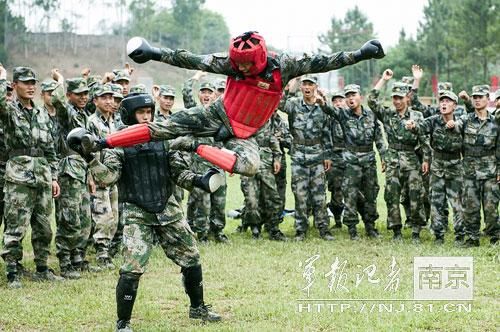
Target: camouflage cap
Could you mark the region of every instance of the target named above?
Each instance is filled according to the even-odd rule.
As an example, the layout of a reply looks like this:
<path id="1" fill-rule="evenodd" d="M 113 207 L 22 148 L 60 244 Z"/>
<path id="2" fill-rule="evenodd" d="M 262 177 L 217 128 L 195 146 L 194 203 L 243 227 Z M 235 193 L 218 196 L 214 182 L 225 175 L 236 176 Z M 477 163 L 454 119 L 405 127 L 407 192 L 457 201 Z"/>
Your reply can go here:
<path id="1" fill-rule="evenodd" d="M 160 95 L 163 96 L 170 96 L 174 97 L 176 96 L 176 92 L 174 88 L 172 86 L 168 85 L 161 85 L 160 88 Z"/>
<path id="2" fill-rule="evenodd" d="M 345 96 L 344 91 L 340 90 L 333 90 L 331 93 L 331 99 L 337 98 L 338 97 L 345 98 Z"/>
<path id="3" fill-rule="evenodd" d="M 309 81 L 315 84 L 319 83 L 318 82 L 318 77 L 314 75 L 311 75 L 307 74 L 302 76 L 300 82 Z"/>
<path id="4" fill-rule="evenodd" d="M 401 80 L 401 82 L 406 84 L 408 85 L 412 85 L 414 81 L 414 77 L 410 76 L 403 76 Z"/>
<path id="5" fill-rule="evenodd" d="M 13 91 L 12 82 L 8 81 L 6 81 L 6 86 L 8 91 Z"/>
<path id="6" fill-rule="evenodd" d="M 224 89 L 226 88 L 226 80 L 222 79 L 217 79 L 215 83 L 215 86 L 217 90 Z"/>
<path id="7" fill-rule="evenodd" d="M 437 86 L 438 88 L 438 92 L 441 91 L 453 91 L 452 83 L 450 82 L 438 82 Z"/>
<path id="8" fill-rule="evenodd" d="M 118 98 L 124 99 L 123 92 L 123 88 L 120 84 L 112 83 L 108 85 L 110 85 L 113 92 L 113 97 Z"/>
<path id="9" fill-rule="evenodd" d="M 81 77 L 77 77 L 75 78 L 68 79 L 66 80 L 67 88 L 67 92 L 75 93 L 76 94 L 89 91 L 89 88 L 85 79 Z"/>
<path id="10" fill-rule="evenodd" d="M 100 75 L 90 75 L 87 80 L 87 84 L 89 88 L 90 88 L 96 84 L 96 83 L 100 83 L 102 80 L 102 76 Z"/>
<path id="11" fill-rule="evenodd" d="M 13 71 L 13 81 L 38 81 L 38 80 L 35 73 L 32 68 L 26 67 L 15 67 Z"/>
<path id="12" fill-rule="evenodd" d="M 130 89 L 130 93 L 147 93 L 146 89 L 147 90 L 145 85 L 143 84 L 136 84 Z"/>
<path id="13" fill-rule="evenodd" d="M 58 82 L 54 80 L 50 79 L 48 80 L 46 80 L 41 83 L 41 90 L 42 92 L 53 91 L 58 86 Z"/>
<path id="14" fill-rule="evenodd" d="M 112 84 L 103 84 L 105 85 L 101 85 L 95 86 L 95 90 L 93 95 L 97 97 L 105 95 L 105 94 L 109 94 L 114 95 L 115 93 L 112 88 L 111 85 Z"/>
<path id="15" fill-rule="evenodd" d="M 495 100 L 500 98 L 500 89 L 497 89 L 495 93 L 494 98 Z"/>
<path id="16" fill-rule="evenodd" d="M 213 93 L 215 90 L 215 86 L 210 82 L 204 82 L 200 83 L 200 85 L 199 89 L 200 91 L 204 89 L 207 89 L 212 91 Z"/>
<path id="17" fill-rule="evenodd" d="M 394 83 L 393 83 L 391 91 L 391 98 L 392 96 L 396 96 L 405 97 L 408 93 L 408 86 L 406 83 L 400 82 L 396 82 Z"/>
<path id="18" fill-rule="evenodd" d="M 349 84 L 344 87 L 344 94 L 347 95 L 349 93 L 360 93 L 360 86 L 356 84 Z"/>
<path id="19" fill-rule="evenodd" d="M 113 73 L 115 76 L 112 81 L 115 82 L 122 80 L 130 81 L 130 77 L 129 73 L 125 70 L 114 69 L 113 72 Z"/>
<path id="20" fill-rule="evenodd" d="M 489 95 L 490 91 L 489 91 L 490 89 L 488 85 L 477 85 L 472 87 L 472 96 L 482 96 Z"/>
<path id="21" fill-rule="evenodd" d="M 440 100 L 444 98 L 448 98 L 456 103 L 458 103 L 458 97 L 453 91 L 449 90 L 442 90 L 442 91 L 439 96 L 439 100 Z"/>

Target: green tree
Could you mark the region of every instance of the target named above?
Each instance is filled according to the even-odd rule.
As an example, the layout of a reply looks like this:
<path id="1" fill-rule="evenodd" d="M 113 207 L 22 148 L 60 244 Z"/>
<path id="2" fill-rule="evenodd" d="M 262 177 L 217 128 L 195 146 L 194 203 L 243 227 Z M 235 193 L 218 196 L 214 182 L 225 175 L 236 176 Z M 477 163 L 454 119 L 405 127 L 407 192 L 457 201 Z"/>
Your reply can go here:
<path id="1" fill-rule="evenodd" d="M 318 37 L 322 44 L 328 47 L 331 53 L 343 50 L 349 51 L 357 49 L 367 40 L 375 38 L 373 28 L 373 24 L 369 21 L 367 16 L 356 6 L 352 9 L 348 10 L 343 20 L 332 17 L 330 30 Z M 346 84 L 356 83 L 365 88 L 371 86 L 375 70 L 375 62 L 371 60 L 360 64 L 341 69 L 340 72 L 344 77 Z"/>
<path id="2" fill-rule="evenodd" d="M 26 29 L 25 23 L 23 18 L 18 16 L 13 15 L 9 5 L 8 1 L 4 0 L 0 0 L 0 35 L 3 41 L 0 45 L 0 62 L 5 65 L 9 62 L 7 50 L 11 43 L 10 41 L 13 35 L 24 33 Z"/>

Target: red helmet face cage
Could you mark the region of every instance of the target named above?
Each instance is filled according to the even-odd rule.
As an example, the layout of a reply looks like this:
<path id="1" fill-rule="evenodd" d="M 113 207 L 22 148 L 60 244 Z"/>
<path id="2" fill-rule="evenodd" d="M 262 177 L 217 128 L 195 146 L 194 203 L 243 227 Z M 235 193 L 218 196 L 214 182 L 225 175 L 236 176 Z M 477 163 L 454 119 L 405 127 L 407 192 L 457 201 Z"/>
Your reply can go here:
<path id="1" fill-rule="evenodd" d="M 231 64 L 235 70 L 238 70 L 238 64 L 248 62 L 252 62 L 253 64 L 249 71 L 249 75 L 256 75 L 263 71 L 267 64 L 267 50 L 264 38 L 257 33 L 253 32 L 254 33 L 246 33 L 231 40 L 229 55 Z M 251 40 L 258 40 L 257 45 Z"/>

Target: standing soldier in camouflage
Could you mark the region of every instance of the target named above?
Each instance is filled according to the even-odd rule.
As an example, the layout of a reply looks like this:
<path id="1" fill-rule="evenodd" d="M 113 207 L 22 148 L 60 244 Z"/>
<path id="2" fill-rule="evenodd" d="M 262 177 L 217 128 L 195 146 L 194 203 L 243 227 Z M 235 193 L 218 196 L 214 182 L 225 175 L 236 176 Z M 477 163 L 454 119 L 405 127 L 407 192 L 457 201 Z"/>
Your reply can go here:
<path id="1" fill-rule="evenodd" d="M 197 107 L 173 114 L 166 122 L 139 125 L 109 136 L 105 139 L 95 141 L 90 137 L 85 137 L 83 143 L 86 150 L 98 150 L 111 147 L 126 146 L 156 139 L 170 139 L 180 136 L 192 135 L 201 136 L 211 136 L 222 142 L 227 150 L 193 142 L 187 138 L 184 142 L 179 141 L 176 148 L 195 152 L 211 162 L 229 172 L 252 176 L 256 173 L 259 167 L 259 157 L 258 146 L 252 137 L 267 121 L 278 107 L 285 84 L 294 77 L 309 73 L 326 72 L 372 58 L 381 58 L 385 56 L 379 41 L 373 40 L 366 43 L 358 50 L 351 52 L 339 52 L 329 55 L 305 55 L 299 59 L 285 54 L 273 56 L 268 53 L 264 38 L 255 32 L 247 32 L 231 40 L 228 54 L 218 54 L 199 55 L 183 50 L 162 49 L 151 47 L 147 41 L 139 37 L 132 38 L 127 45 L 127 52 L 134 61 L 142 63 L 152 60 L 165 62 L 178 67 L 201 70 L 228 76 L 224 98 L 218 98 L 209 108 L 209 112 L 201 112 L 202 108 Z"/>
<path id="2" fill-rule="evenodd" d="M 196 233 L 200 242 L 207 242 L 209 233 L 213 233 L 216 241 L 225 243 L 228 242 L 228 237 L 222 232 L 226 225 L 225 212 L 227 186 L 225 182 L 215 193 L 208 193 L 198 188 L 194 188 L 190 193 L 188 201 L 188 219 L 192 223 L 193 229 Z M 208 108 L 216 99 L 215 87 L 211 82 L 200 82 L 198 97 L 200 102 L 204 107 L 204 112 L 208 112 Z M 183 98 L 185 108 L 191 108 L 196 106 L 193 94 L 193 84 L 207 74 L 199 70 L 192 78 L 187 80 L 183 87 Z M 192 162 L 191 171 L 198 173 L 202 173 L 213 167 L 213 165 L 201 158 L 196 154 L 192 154 Z M 195 138 L 198 143 L 207 144 L 214 146 L 219 146 L 212 137 Z M 218 170 L 223 174 L 222 170 Z"/>
<path id="3" fill-rule="evenodd" d="M 286 157 L 285 148 L 289 151 L 291 147 L 292 138 L 289 131 L 288 122 L 283 119 L 279 114 L 279 112 L 275 112 L 271 118 L 271 126 L 272 130 L 277 138 L 279 142 L 281 154 L 280 167 L 279 172 L 275 174 L 275 178 L 277 190 L 281 201 L 280 206 L 280 223 L 284 222 L 283 221 L 286 201 L 287 173 L 287 162 Z"/>
<path id="4" fill-rule="evenodd" d="M 0 229 L 3 223 L 4 215 L 4 180 L 6 163 L 8 159 L 8 154 L 6 150 L 5 141 L 4 131 L 2 125 L 0 125 Z M 13 90 L 11 82 L 6 81 L 6 94 L 5 98 L 7 103 L 11 103 L 14 99 Z"/>
<path id="5" fill-rule="evenodd" d="M 408 218 L 412 226 L 412 238 L 414 242 L 419 242 L 421 228 L 427 223 L 423 211 L 423 198 L 424 192 L 421 174 L 421 169 L 424 174 L 428 172 L 428 161 L 424 159 L 422 165 L 419 161 L 415 152 L 417 146 L 422 147 L 423 151 L 427 153 L 428 143 L 426 137 L 420 130 L 409 130 L 410 124 L 420 125 L 423 120 L 422 114 L 418 112 L 409 110 L 407 96 L 409 91 L 406 84 L 399 82 L 393 83 L 391 95 L 394 108 L 385 108 L 379 100 L 380 90 L 393 75 L 391 70 L 387 69 L 368 96 L 368 104 L 379 120 L 383 123 L 389 145 L 384 160 L 385 164 L 386 184 L 384 197 L 387 207 L 387 228 L 393 231 L 395 240 L 402 240 L 401 230 L 402 226 L 400 206 L 401 188 L 408 187 L 410 209 Z M 428 158 L 428 153 L 424 156 Z"/>
<path id="6" fill-rule="evenodd" d="M 114 266 L 109 255 L 109 249 L 113 238 L 117 228 L 118 220 L 118 191 L 116 185 L 106 186 L 98 185 L 95 194 L 91 195 L 92 205 L 91 203 L 92 216 L 95 226 L 93 237 L 96 250 L 96 258 L 100 267 L 112 269 Z M 96 106 L 96 111 L 88 118 L 87 130 L 96 137 L 104 138 L 116 130 L 115 121 L 113 116 L 114 98 L 114 92 L 110 84 L 96 86 L 94 97 L 94 102 Z M 98 155 L 97 158 L 103 158 L 104 151 Z"/>
<path id="7" fill-rule="evenodd" d="M 328 189 L 331 194 L 331 199 L 328 206 L 335 219 L 335 228 L 342 228 L 342 223 L 341 219 L 344 208 L 342 188 L 343 178 L 344 180 L 345 164 L 343 158 L 343 154 L 345 149 L 344 136 L 341 126 L 337 119 L 331 116 L 330 122 L 331 120 L 330 128 L 332 135 L 332 142 L 333 146 L 331 158 L 333 166 L 327 174 L 328 182 Z M 338 108 L 346 108 L 344 91 L 334 91 L 331 95 L 332 106 Z"/>
<path id="8" fill-rule="evenodd" d="M 168 85 L 161 85 L 154 89 L 153 93 L 157 101 L 156 106 L 154 121 L 165 121 L 172 113 L 172 109 L 175 101 L 176 91 L 172 86 Z"/>
<path id="9" fill-rule="evenodd" d="M 453 211 L 453 220 L 455 236 L 455 243 L 462 244 L 465 234 L 463 218 L 462 198 L 463 168 L 461 157 L 461 153 L 463 142 L 463 138 L 460 132 L 456 129 L 448 128 L 447 123 L 458 118 L 453 114 L 458 102 L 458 97 L 451 91 L 447 90 L 442 92 L 439 97 L 440 107 L 440 113 L 425 119 L 416 129 L 430 136 L 430 145 L 432 148 L 432 158 L 428 157 L 424 157 L 425 160 L 432 160 L 430 168 L 430 177 L 431 227 L 435 236 L 435 244 L 444 244 L 444 236 L 448 222 L 448 216 L 445 212 L 449 201 Z"/>
<path id="10" fill-rule="evenodd" d="M 87 171 L 87 164 L 81 156 L 67 146 L 65 139 L 68 133 L 75 128 L 87 126 L 90 114 L 85 108 L 89 95 L 89 90 L 85 78 L 77 77 L 66 80 L 66 94 L 63 87 L 64 79 L 58 70 L 53 70 L 53 76 L 59 83 L 52 95 L 52 103 L 56 109 L 57 118 L 61 128 L 60 135 L 64 138 L 59 166 L 59 177 L 61 184 L 61 195 L 56 202 L 57 219 L 58 227 L 55 241 L 62 274 L 67 274 L 70 278 L 75 275 L 74 271 L 88 270 L 86 255 L 87 246 L 91 231 L 90 191 L 95 191 L 95 186 Z"/>
<path id="11" fill-rule="evenodd" d="M 89 166 L 97 182 L 107 187 L 119 181 L 124 205 L 124 215 L 126 222 L 124 230 L 124 263 L 120 269 L 120 277 L 116 286 L 117 320 L 116 331 L 131 331 L 130 321 L 140 279 L 146 268 L 154 244 L 159 243 L 167 256 L 181 268 L 185 290 L 190 299 L 189 318 L 207 321 L 219 321 L 221 317 L 210 310 L 210 306 L 204 304 L 202 270 L 199 254 L 194 237 L 183 217 L 182 210 L 178 202 L 172 195 L 174 181 L 190 189 L 194 186 L 210 191 L 216 190 L 222 179 L 214 169 L 203 176 L 195 174 L 188 170 L 189 166 L 179 153 L 170 151 L 168 142 L 152 142 L 124 149 L 107 151 L 102 162 L 84 154 L 85 158 L 89 160 Z M 148 94 L 130 95 L 123 100 L 122 118 L 125 125 L 150 122 L 153 116 L 154 108 L 153 98 Z M 76 129 L 67 139 L 76 149 L 85 131 Z"/>
<path id="12" fill-rule="evenodd" d="M 226 85 L 226 80 L 224 79 L 219 78 L 217 79 L 216 79 L 214 84 L 216 89 L 215 93 L 217 98 L 223 95 L 225 91 Z"/>
<path id="13" fill-rule="evenodd" d="M 500 180 L 500 124 L 493 115 L 488 112 L 487 107 L 489 99 L 489 85 L 477 85 L 472 88 L 473 105 L 475 112 L 464 115 L 456 123 L 464 138 L 464 158 L 463 162 L 464 168 L 464 180 L 463 195 L 465 232 L 468 238 L 464 244 L 468 247 L 475 247 L 480 245 L 479 240 L 481 220 L 481 212 L 483 213 L 485 226 L 485 234 L 490 237 L 490 241 L 493 245 L 498 242 L 500 227 L 498 217 L 498 206 L 500 198 L 500 188 L 498 184 Z"/>
<path id="14" fill-rule="evenodd" d="M 375 142 L 381 158 L 384 162 L 386 148 L 382 134 L 382 130 L 373 111 L 361 105 L 360 85 L 350 84 L 345 86 L 344 91 L 348 108 L 333 108 L 327 105 L 323 98 L 322 110 L 335 117 L 342 127 L 346 149 L 344 153 L 344 161 L 346 166 L 343 185 L 344 191 L 344 209 L 343 224 L 347 225 L 351 240 L 359 240 L 357 225 L 359 221 L 358 213 L 360 214 L 365 225 L 366 234 L 371 238 L 375 238 L 379 236 L 375 223 L 379 216 L 377 209 L 376 201 L 379 189 L 375 153 L 372 147 Z"/>
<path id="15" fill-rule="evenodd" d="M 41 281 L 45 280 L 52 281 L 63 279 L 54 275 L 47 265 L 52 232 L 50 225 L 50 217 L 53 207 L 53 197 L 59 196 L 60 190 L 57 180 L 57 159 L 54 146 L 54 142 L 50 133 L 50 122 L 49 115 L 41 108 L 35 106 L 33 99 L 35 95 L 37 78 L 32 69 L 27 67 L 15 67 L 13 75 L 13 88 L 16 93 L 16 99 L 10 103 L 6 103 L 6 70 L 0 64 L 0 119 L 3 125 L 6 147 L 9 157 L 6 166 L 4 191 L 5 195 L 3 250 L 1 254 L 6 264 L 7 281 L 10 288 L 21 288 L 17 266 L 17 262 L 21 260 L 23 252 L 22 241 L 30 224 L 32 229 L 31 237 L 36 267 L 36 271 L 33 276 L 34 280 Z"/>
<path id="16" fill-rule="evenodd" d="M 323 112 L 320 106 L 316 103 L 317 95 L 317 76 L 306 75 L 301 78 L 300 90 L 303 96 L 288 99 L 283 109 L 288 115 L 288 119 L 290 131 L 293 138 L 290 153 L 292 164 L 292 189 L 295 199 L 295 219 L 296 241 L 304 241 L 309 227 L 309 211 L 313 211 L 314 225 L 319 231 L 321 238 L 329 241 L 333 240 L 329 227 L 329 221 L 326 209 L 326 182 L 325 174 L 331 167 L 330 157 L 332 153 L 331 136 L 329 125 L 329 116 Z"/>
<path id="17" fill-rule="evenodd" d="M 53 76 L 56 80 L 48 80 L 41 83 L 42 98 L 44 102 L 44 109 L 49 115 L 51 122 L 50 131 L 55 144 L 55 149 L 58 161 L 59 161 L 58 180 L 61 190 L 61 194 L 55 201 L 55 212 L 57 229 L 56 232 L 56 254 L 59 260 L 61 276 L 68 279 L 79 279 L 81 274 L 72 267 L 72 254 L 75 255 L 75 263 L 81 264 L 82 260 L 77 249 L 77 245 L 80 238 L 80 225 L 78 216 L 68 206 L 78 206 L 74 209 L 78 211 L 82 192 L 79 192 L 72 196 L 67 193 L 75 189 L 71 185 L 71 180 L 68 182 L 66 176 L 60 170 L 62 165 L 64 167 L 65 160 L 61 160 L 67 155 L 69 149 L 66 143 L 66 136 L 68 132 L 63 127 L 61 122 L 58 117 L 57 110 L 52 100 L 53 91 L 64 84 L 62 77 L 54 75 L 56 70 L 52 70 Z M 83 185 L 85 191 L 85 185 Z"/>
<path id="18" fill-rule="evenodd" d="M 261 226 L 266 224 L 270 240 L 285 241 L 286 238 L 279 228 L 280 219 L 282 211 L 281 206 L 281 200 L 277 189 L 275 176 L 279 171 L 280 168 L 281 152 L 278 139 L 273 131 L 271 124 L 271 119 L 259 132 L 255 136 L 259 147 L 261 161 L 259 171 L 255 176 L 251 177 L 241 176 L 241 189 L 244 195 L 245 201 L 244 211 L 242 215 L 242 224 L 251 228 L 253 238 L 258 239 L 261 233 Z"/>
<path id="19" fill-rule="evenodd" d="M 130 80 L 130 76 L 133 71 L 133 68 L 126 68 L 124 69 L 114 69 L 112 73 L 114 74 L 112 79 L 112 83 L 121 85 L 123 89 L 121 94 L 126 97 L 129 93 Z"/>

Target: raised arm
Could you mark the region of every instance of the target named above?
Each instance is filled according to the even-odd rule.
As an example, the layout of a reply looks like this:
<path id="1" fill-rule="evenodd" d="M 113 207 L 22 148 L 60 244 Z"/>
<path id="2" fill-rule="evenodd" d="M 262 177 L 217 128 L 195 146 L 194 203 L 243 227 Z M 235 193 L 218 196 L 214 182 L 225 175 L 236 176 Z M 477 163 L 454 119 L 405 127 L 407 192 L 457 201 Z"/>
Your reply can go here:
<path id="1" fill-rule="evenodd" d="M 303 75 L 309 73 L 315 73 L 326 72 L 344 67 L 365 60 L 373 58 L 378 59 L 382 58 L 385 56 L 383 48 L 378 40 L 370 40 L 359 49 L 355 51 L 347 52 L 342 51 L 329 55 L 309 55 L 305 54 L 301 57 L 292 57 L 284 53 L 280 58 L 280 63 L 282 70 L 282 77 L 284 83 L 288 82 L 291 78 Z"/>
<path id="2" fill-rule="evenodd" d="M 235 73 L 231 66 L 228 55 L 227 53 L 218 53 L 203 55 L 194 54 L 188 51 L 180 49 L 174 50 L 167 48 L 159 48 L 153 47 L 144 39 L 140 37 L 134 37 L 127 42 L 127 53 L 131 59 L 138 63 L 143 63 L 151 60 L 163 62 L 174 66 L 189 69 L 198 70 L 220 74 L 229 75 L 234 75 Z"/>
<path id="3" fill-rule="evenodd" d="M 375 114 L 380 121 L 384 122 L 385 108 L 379 100 L 380 91 L 385 84 L 389 80 L 393 77 L 393 73 L 391 69 L 386 69 L 383 73 L 381 78 L 377 82 L 374 87 L 370 92 L 368 96 L 368 105 Z"/>
<path id="4" fill-rule="evenodd" d="M 201 71 L 197 71 L 194 76 L 185 81 L 183 87 L 182 91 L 184 106 L 186 108 L 191 108 L 196 106 L 196 102 L 194 98 L 193 89 L 194 83 L 195 81 L 199 81 L 203 76 L 206 76 L 206 73 Z"/>

